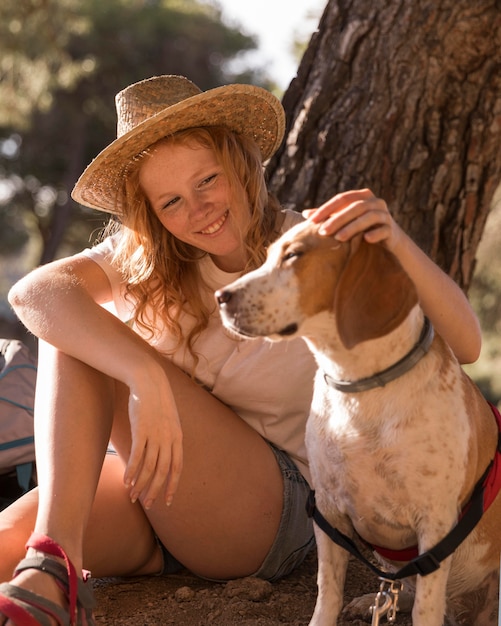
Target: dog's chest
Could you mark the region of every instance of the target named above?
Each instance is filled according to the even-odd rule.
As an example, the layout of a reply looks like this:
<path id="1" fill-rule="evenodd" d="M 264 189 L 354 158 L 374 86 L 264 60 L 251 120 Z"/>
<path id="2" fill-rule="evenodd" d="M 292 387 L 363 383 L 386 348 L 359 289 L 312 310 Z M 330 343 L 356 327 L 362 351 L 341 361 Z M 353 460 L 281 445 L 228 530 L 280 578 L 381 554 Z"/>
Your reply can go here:
<path id="1" fill-rule="evenodd" d="M 400 539 L 404 543 L 413 535 L 419 514 L 448 499 L 455 504 L 463 481 L 466 449 L 464 434 L 456 432 L 453 425 L 437 421 L 436 416 L 440 413 L 432 398 L 425 407 L 418 403 L 400 403 L 394 397 L 385 401 L 383 393 L 376 392 L 366 403 L 358 399 L 352 399 L 329 393 L 316 394 L 307 428 L 307 445 L 313 481 L 324 514 L 348 515 L 359 534 L 380 545 Z"/>

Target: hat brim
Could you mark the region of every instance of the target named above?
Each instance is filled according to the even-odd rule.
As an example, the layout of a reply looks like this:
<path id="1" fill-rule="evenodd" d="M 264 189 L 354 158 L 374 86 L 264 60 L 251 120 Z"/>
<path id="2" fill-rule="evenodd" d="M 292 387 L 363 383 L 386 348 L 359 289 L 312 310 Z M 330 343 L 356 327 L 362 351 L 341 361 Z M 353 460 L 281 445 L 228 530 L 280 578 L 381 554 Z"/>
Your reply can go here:
<path id="1" fill-rule="evenodd" d="M 119 215 L 123 213 L 119 198 L 125 171 L 131 160 L 149 146 L 162 138 L 184 129 L 209 126 L 225 126 L 237 133 L 253 137 L 261 151 L 263 161 L 269 158 L 278 148 L 283 138 L 285 127 L 285 117 L 283 109 L 278 99 L 269 92 L 261 88 L 249 85 L 233 84 L 206 91 L 186 99 L 161 111 L 139 124 L 132 130 L 115 140 L 101 152 L 96 157 L 83 172 L 76 184 L 71 195 L 76 202 L 95 209 Z"/>

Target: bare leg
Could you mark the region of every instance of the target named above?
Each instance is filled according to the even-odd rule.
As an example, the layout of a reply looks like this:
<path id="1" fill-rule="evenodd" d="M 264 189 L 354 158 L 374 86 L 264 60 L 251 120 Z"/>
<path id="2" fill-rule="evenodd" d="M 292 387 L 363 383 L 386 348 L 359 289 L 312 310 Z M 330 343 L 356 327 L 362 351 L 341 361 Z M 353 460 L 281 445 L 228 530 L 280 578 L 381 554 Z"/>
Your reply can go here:
<path id="1" fill-rule="evenodd" d="M 45 344 L 40 341 L 40 360 L 43 364 L 38 373 L 35 410 L 35 427 L 36 447 L 40 452 L 37 456 L 37 472 L 39 484 L 39 506 L 35 530 L 51 537 L 65 549 L 77 569 L 81 569 L 83 536 L 91 509 L 111 430 L 114 401 L 114 383 L 93 369 Z"/>
<path id="2" fill-rule="evenodd" d="M 114 383 L 97 371 L 41 342 L 38 361 L 44 365 L 38 370 L 35 406 L 35 435 L 37 455 L 38 492 L 39 496 L 35 531 L 49 536 L 65 550 L 78 572 L 82 567 L 82 551 L 83 537 L 90 513 L 112 424 L 114 399 Z M 51 575 L 30 568 L 15 578 L 15 583 L 62 605 L 64 601 L 62 592 Z M 34 556 L 36 551 L 29 549 L 28 556 Z"/>
<path id="3" fill-rule="evenodd" d="M 37 447 L 44 451 L 44 458 L 39 462 L 40 502 L 36 528 L 62 545 L 78 569 L 82 564 L 82 545 L 85 536 L 85 565 L 99 575 L 159 571 L 160 558 L 148 520 L 140 507 L 129 502 L 127 491 L 119 481 L 123 470 L 115 461 L 107 460 L 93 508 L 94 495 L 114 412 L 113 441 L 123 460 L 127 457 L 130 446 L 130 432 L 127 415 L 127 390 L 71 357 L 46 348 L 41 353 L 44 364 L 39 377 L 37 413 Z M 217 578 L 235 577 L 252 573 L 258 568 L 272 544 L 279 522 L 282 505 L 282 479 L 273 454 L 261 437 L 225 406 L 166 361 L 165 368 L 177 400 L 183 425 L 185 460 L 179 491 L 171 508 L 158 501 L 146 514 L 161 539 L 177 558 L 196 573 Z M 54 600 L 60 595 L 49 577 L 38 572 L 28 571 L 15 578 L 15 584 L 26 586 Z M 28 535 L 33 520 L 37 497 L 33 494 L 7 513 L 25 526 L 16 536 Z M 103 497 L 107 490 L 116 494 L 110 499 Z M 6 521 L 7 528 L 12 533 L 13 523 Z"/>
<path id="4" fill-rule="evenodd" d="M 132 504 L 122 482 L 124 468 L 120 459 L 116 456 L 106 455 L 89 521 L 84 537 L 84 567 L 90 570 L 95 577 L 136 575 L 156 573 L 161 570 L 162 560 L 152 528 L 139 503 Z M 0 514 L 0 543 L 2 555 L 0 562 L 0 582 L 9 581 L 15 567 L 25 554 L 24 546 L 35 525 L 38 506 L 38 487 L 15 502 Z M 116 532 L 119 527 L 125 532 Z"/>
<path id="5" fill-rule="evenodd" d="M 278 528 L 282 507 L 282 478 L 273 453 L 261 437 L 232 411 L 196 384 L 167 360 L 165 368 L 175 394 L 183 428 L 184 446 L 184 467 L 178 491 L 171 507 L 166 507 L 160 498 L 146 514 L 159 537 L 173 555 L 192 571 L 208 577 L 227 578 L 249 575 L 257 570 L 270 548 Z M 126 410 L 126 394 L 120 394 L 121 410 L 115 419 L 112 440 L 120 455 L 127 459 L 130 441 Z"/>

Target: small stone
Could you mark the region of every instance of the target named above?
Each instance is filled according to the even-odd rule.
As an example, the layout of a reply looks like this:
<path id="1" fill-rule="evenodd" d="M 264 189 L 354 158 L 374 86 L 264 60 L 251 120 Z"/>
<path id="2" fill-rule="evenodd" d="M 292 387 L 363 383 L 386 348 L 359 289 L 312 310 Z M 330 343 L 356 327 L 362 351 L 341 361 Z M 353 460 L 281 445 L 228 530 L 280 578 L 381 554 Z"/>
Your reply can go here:
<path id="1" fill-rule="evenodd" d="M 195 596 L 195 591 L 188 586 L 184 586 L 177 589 L 174 595 L 176 601 L 181 603 L 182 602 L 188 602 L 192 600 Z"/>
<path id="2" fill-rule="evenodd" d="M 248 600 L 256 602 L 260 602 L 268 600 L 272 594 L 273 588 L 272 584 L 268 581 L 252 577 L 248 577 L 230 581 L 225 585 L 224 594 L 226 597 L 233 598 L 237 597 L 243 600 Z"/>

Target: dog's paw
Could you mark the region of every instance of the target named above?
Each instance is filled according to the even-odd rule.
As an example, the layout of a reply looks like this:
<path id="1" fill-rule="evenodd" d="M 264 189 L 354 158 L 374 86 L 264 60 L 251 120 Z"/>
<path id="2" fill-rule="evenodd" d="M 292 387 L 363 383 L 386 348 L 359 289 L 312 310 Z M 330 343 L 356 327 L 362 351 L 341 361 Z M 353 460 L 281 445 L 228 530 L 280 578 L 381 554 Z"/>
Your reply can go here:
<path id="1" fill-rule="evenodd" d="M 375 595 L 376 594 L 372 593 L 363 595 L 354 599 L 343 608 L 342 614 L 343 618 L 352 620 L 359 619 L 369 622 L 371 621 L 371 607 L 374 603 Z"/>
<path id="2" fill-rule="evenodd" d="M 370 623 L 372 619 L 371 607 L 375 601 L 375 593 L 371 593 L 360 596 L 354 599 L 348 604 L 344 608 L 342 612 L 343 618 L 352 620 L 359 619 Z M 410 613 L 412 609 L 414 597 L 412 593 L 403 590 L 399 595 L 398 604 L 400 614 L 401 613 Z"/>

